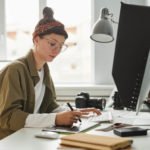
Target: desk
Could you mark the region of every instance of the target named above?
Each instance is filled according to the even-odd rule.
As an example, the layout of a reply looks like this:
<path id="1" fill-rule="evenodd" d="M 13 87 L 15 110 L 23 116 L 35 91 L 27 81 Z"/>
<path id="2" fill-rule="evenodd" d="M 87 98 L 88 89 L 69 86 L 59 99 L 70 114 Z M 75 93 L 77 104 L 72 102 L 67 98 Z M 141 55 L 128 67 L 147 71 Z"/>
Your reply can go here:
<path id="1" fill-rule="evenodd" d="M 0 150 L 56 150 L 59 145 L 60 141 L 60 139 L 51 140 L 49 139 L 35 138 L 34 134 L 41 131 L 41 129 L 39 128 L 24 128 L 7 137 L 0 141 Z M 132 150 L 148 150 L 150 146 L 150 131 L 148 131 L 148 135 L 146 136 L 141 136 L 131 137 L 133 140 Z M 97 131 L 95 131 L 94 129 L 88 132 L 88 133 L 92 134 L 101 135 L 115 136 L 112 131 L 107 132 Z M 103 126 L 105 125 L 104 123 Z M 97 128 L 99 128 L 98 126 Z"/>
<path id="2" fill-rule="evenodd" d="M 34 134 L 42 130 L 38 128 L 24 128 L 7 137 L 0 141 L 0 150 L 56 150 L 60 142 L 60 139 L 54 139 L 54 140 L 39 138 L 35 138 Z"/>

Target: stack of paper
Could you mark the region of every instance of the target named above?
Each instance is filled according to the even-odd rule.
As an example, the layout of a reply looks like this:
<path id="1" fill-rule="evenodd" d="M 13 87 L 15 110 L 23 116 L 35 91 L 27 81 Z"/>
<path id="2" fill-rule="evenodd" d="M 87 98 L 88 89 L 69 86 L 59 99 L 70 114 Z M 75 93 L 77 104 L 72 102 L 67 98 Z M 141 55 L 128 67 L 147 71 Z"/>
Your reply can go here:
<path id="1" fill-rule="evenodd" d="M 84 133 L 77 133 L 75 134 L 67 135 L 61 138 L 61 143 L 62 145 L 66 145 L 70 146 L 77 147 L 85 148 L 95 150 L 115 150 L 125 148 L 131 146 L 132 142 L 133 142 L 132 139 L 119 137 L 115 137 L 101 136 L 95 135 Z"/>

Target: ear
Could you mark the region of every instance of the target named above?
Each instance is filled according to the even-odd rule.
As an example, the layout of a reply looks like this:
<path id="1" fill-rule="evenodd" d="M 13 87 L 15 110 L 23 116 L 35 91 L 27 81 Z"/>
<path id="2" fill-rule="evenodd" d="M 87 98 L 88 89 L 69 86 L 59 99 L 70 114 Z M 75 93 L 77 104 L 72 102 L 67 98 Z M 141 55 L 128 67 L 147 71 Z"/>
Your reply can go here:
<path id="1" fill-rule="evenodd" d="M 38 44 L 40 37 L 38 36 L 36 36 L 33 41 L 35 45 Z"/>

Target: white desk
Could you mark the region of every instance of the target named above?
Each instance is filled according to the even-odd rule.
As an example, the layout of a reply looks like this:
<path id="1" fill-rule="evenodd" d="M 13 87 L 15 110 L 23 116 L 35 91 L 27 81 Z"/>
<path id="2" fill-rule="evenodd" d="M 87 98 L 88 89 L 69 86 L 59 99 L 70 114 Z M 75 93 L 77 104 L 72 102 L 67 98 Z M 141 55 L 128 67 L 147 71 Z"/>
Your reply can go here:
<path id="1" fill-rule="evenodd" d="M 60 141 L 60 139 L 54 140 L 38 138 L 35 138 L 34 134 L 42 130 L 39 128 L 24 128 L 7 137 L 0 141 L 0 150 L 56 150 L 59 145 Z M 148 131 L 148 135 L 146 136 L 142 136 L 130 137 L 133 139 L 132 150 L 148 150 L 150 146 L 150 131 Z M 104 132 L 100 131 L 90 130 L 89 133 L 101 135 L 115 136 L 112 131 L 108 132 Z M 101 125 L 104 126 L 105 124 Z"/>
<path id="2" fill-rule="evenodd" d="M 60 140 L 53 140 L 40 138 L 36 138 L 34 135 L 42 129 L 34 128 L 24 128 L 7 137 L 0 141 L 0 150 L 56 150 L 59 144 Z"/>

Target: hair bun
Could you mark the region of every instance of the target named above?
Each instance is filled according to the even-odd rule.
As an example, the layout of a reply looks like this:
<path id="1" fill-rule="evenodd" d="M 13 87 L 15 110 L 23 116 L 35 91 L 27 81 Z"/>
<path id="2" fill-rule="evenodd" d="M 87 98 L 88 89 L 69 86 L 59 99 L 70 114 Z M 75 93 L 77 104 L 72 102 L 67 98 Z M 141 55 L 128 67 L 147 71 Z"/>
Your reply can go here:
<path id="1" fill-rule="evenodd" d="M 43 16 L 44 18 L 55 19 L 53 17 L 54 13 L 52 9 L 53 8 L 47 7 L 46 6 L 43 10 Z"/>

